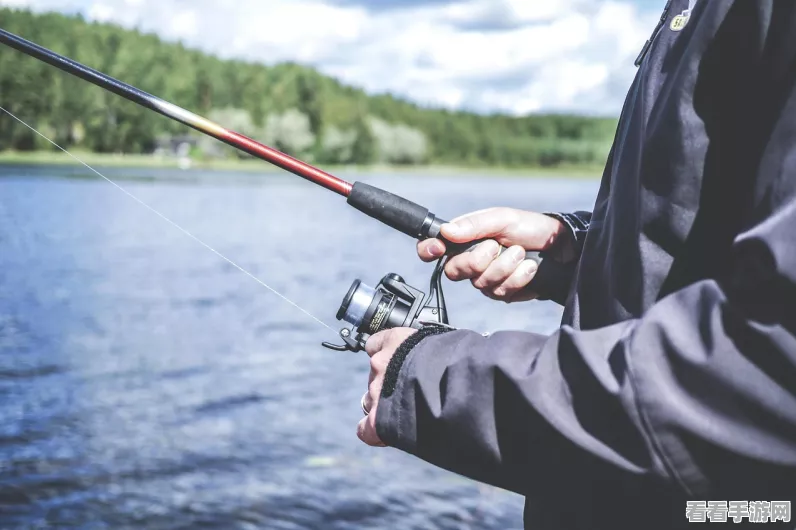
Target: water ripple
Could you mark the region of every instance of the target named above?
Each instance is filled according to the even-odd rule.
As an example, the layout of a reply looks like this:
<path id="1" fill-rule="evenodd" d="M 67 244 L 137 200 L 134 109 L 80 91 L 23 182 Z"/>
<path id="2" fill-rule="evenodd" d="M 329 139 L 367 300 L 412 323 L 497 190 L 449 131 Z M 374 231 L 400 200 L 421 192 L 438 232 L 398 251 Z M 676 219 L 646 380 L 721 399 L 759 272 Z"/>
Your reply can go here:
<path id="1" fill-rule="evenodd" d="M 195 412 L 200 414 L 224 412 L 230 409 L 240 407 L 246 405 L 265 402 L 270 399 L 266 397 L 258 394 L 244 394 L 246 395 L 233 396 L 204 404 L 194 408 Z"/>
<path id="2" fill-rule="evenodd" d="M 0 251 L 0 528 L 64 528 L 84 530 L 271 529 L 506 529 L 522 527 L 522 498 L 477 484 L 390 449 L 375 450 L 360 443 L 355 433 L 369 367 L 366 355 L 329 352 L 319 342 L 335 338 L 316 323 L 101 180 L 59 178 L 82 173 L 76 168 L 0 168 Z M 294 179 L 271 175 L 247 177 L 245 187 L 235 175 L 203 174 L 196 185 L 191 172 L 112 169 L 109 178 L 136 176 L 124 184 L 136 195 L 330 325 L 342 298 L 356 277 L 373 286 L 386 272 L 397 272 L 419 288 L 426 288 L 431 266 L 416 259 L 412 241 L 346 207 L 338 197 Z M 407 196 L 422 186 L 428 205 L 444 205 L 443 217 L 499 204 L 526 208 L 529 198 L 541 210 L 589 209 L 597 185 L 574 189 L 570 183 L 508 179 L 468 179 L 472 194 L 458 180 L 407 175 L 379 182 L 379 176 L 364 175 L 368 182 Z M 549 305 L 527 305 L 519 309 L 491 303 L 466 286 L 445 284 L 454 324 L 490 332 L 506 324 L 534 331 L 553 328 L 561 314 Z"/>

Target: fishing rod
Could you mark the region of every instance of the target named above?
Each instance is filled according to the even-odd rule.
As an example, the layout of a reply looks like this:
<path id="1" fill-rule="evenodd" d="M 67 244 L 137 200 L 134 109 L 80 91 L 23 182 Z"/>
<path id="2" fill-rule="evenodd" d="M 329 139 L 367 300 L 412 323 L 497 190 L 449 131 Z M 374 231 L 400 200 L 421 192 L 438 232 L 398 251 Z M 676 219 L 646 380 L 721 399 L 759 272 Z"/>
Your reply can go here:
<path id="1" fill-rule="evenodd" d="M 427 209 L 413 202 L 382 189 L 360 182 L 351 183 L 241 134 L 230 130 L 212 121 L 0 28 L 0 42 L 23 53 L 187 126 L 347 198 L 348 204 L 365 214 L 415 239 L 437 238 L 445 242 L 447 253 L 438 262 L 431 279 L 428 297 L 422 292 L 410 286 L 397 274 L 387 274 L 376 287 L 372 288 L 356 280 L 345 297 L 336 317 L 349 323 L 354 327 L 339 331 L 346 346 L 323 345 L 332 349 L 359 351 L 371 334 L 392 327 L 419 327 L 432 323 L 448 325 L 448 318 L 441 286 L 442 268 L 447 257 L 471 250 L 485 239 L 460 244 L 447 241 L 440 233 L 441 226 L 447 222 L 437 217 Z M 535 279 L 544 271 L 540 253 L 528 251 L 525 258 L 535 260 L 539 266 Z M 436 305 L 430 301 L 436 297 Z M 500 246 L 501 253 L 506 247 Z"/>

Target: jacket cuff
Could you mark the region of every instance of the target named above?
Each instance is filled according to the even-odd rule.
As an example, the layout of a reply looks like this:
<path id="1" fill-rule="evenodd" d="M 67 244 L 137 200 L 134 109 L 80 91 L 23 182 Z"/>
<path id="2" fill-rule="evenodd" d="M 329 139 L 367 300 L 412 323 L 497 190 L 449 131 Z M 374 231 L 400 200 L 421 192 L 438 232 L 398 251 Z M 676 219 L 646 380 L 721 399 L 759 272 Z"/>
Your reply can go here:
<path id="1" fill-rule="evenodd" d="M 545 255 L 552 258 L 561 263 L 566 264 L 579 259 L 590 224 L 592 213 L 583 211 L 577 211 L 569 213 L 548 212 L 544 214 L 559 221 L 566 227 L 570 237 L 555 245 L 552 249 L 545 251 Z"/>
<path id="2" fill-rule="evenodd" d="M 416 452 L 416 427 L 414 413 L 415 409 L 414 392 L 405 392 L 404 387 L 411 374 L 416 355 L 423 356 L 424 352 L 418 350 L 433 348 L 434 337 L 456 330 L 441 326 L 425 326 L 406 339 L 399 347 L 388 365 L 376 414 L 376 428 L 379 438 L 387 445 L 412 454 Z"/>
<path id="3" fill-rule="evenodd" d="M 415 346 L 419 344 L 424 338 L 445 333 L 454 329 L 435 325 L 429 325 L 423 327 L 414 334 L 410 336 L 400 345 L 391 359 L 386 370 L 385 377 L 381 393 L 382 398 L 391 396 L 395 390 L 401 368 L 406 358 Z"/>
<path id="4" fill-rule="evenodd" d="M 591 218 L 591 213 L 580 211 L 570 213 L 547 213 L 543 214 L 560 221 L 567 230 L 567 237 L 558 237 L 553 246 L 540 253 L 542 261 L 534 278 L 527 288 L 537 294 L 537 300 L 551 300 L 561 305 L 565 304 L 570 292 L 572 282 L 581 254 Z"/>

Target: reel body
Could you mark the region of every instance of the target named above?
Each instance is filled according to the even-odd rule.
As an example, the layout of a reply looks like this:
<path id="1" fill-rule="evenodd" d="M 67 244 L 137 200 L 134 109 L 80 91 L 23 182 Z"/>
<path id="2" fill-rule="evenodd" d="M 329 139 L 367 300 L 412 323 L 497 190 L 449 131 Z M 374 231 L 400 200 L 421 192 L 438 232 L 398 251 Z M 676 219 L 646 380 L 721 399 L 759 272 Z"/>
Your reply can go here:
<path id="1" fill-rule="evenodd" d="M 407 284 L 401 276 L 391 273 L 384 276 L 374 289 L 356 279 L 345 296 L 335 318 L 351 324 L 351 328 L 343 328 L 338 332 L 345 345 L 336 345 L 324 342 L 324 347 L 338 351 L 362 351 L 370 336 L 383 330 L 398 327 L 407 327 L 419 329 L 426 325 L 448 325 L 448 316 L 441 288 L 441 275 L 443 263 L 442 258 L 437 265 L 431 280 L 428 298 L 422 291 Z M 432 298 L 436 298 L 436 302 L 432 303 Z"/>

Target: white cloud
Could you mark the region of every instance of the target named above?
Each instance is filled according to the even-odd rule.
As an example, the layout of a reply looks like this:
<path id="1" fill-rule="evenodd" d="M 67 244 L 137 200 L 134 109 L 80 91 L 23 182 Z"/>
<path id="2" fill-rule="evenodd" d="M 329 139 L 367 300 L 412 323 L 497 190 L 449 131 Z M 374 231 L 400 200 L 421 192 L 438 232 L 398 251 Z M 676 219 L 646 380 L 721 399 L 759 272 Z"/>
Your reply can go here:
<path id="1" fill-rule="evenodd" d="M 525 0 L 469 0 L 446 4 L 429 3 L 398 9 L 376 10 L 353 4 L 339 5 L 313 0 L 0 0 L 0 5 L 28 5 L 38 10 L 82 11 L 91 19 L 114 22 L 155 32 L 168 39 L 181 39 L 188 44 L 225 57 L 237 57 L 268 63 L 291 60 L 313 65 L 324 72 L 372 92 L 389 92 L 425 104 L 484 111 L 523 113 L 534 111 L 573 111 L 606 114 L 618 114 L 624 95 L 614 87 L 628 86 L 635 71 L 632 61 L 654 25 L 659 13 L 642 13 L 629 1 L 566 0 L 542 2 Z"/>
<path id="2" fill-rule="evenodd" d="M 453 22 L 468 25 L 480 25 L 486 23 L 499 26 L 512 26 L 520 24 L 552 20 L 569 12 L 579 4 L 583 4 L 583 0 L 560 0 L 556 2 L 545 2 L 522 0 L 470 0 L 444 6 L 440 10 L 445 18 Z"/>
<path id="3" fill-rule="evenodd" d="M 113 7 L 106 4 L 94 4 L 89 7 L 87 15 L 92 20 L 100 22 L 107 22 L 112 20 L 114 12 Z"/>

